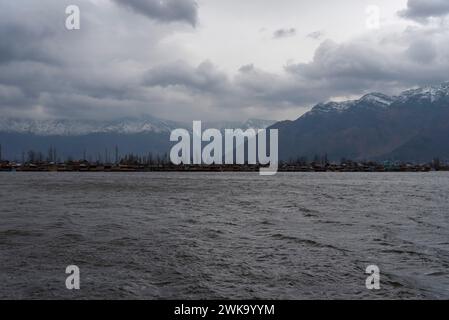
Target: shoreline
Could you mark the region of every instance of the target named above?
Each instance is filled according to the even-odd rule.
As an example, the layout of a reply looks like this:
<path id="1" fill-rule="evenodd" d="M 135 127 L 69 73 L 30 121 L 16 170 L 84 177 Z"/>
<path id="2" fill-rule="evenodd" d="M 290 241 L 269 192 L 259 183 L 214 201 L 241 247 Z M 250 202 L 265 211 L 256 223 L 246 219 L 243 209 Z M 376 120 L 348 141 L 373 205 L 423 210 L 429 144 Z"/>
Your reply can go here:
<path id="1" fill-rule="evenodd" d="M 104 168 L 93 167 L 89 168 L 1 168 L 0 172 L 78 172 L 93 173 L 98 172 L 119 173 L 142 172 L 216 172 L 259 172 L 260 167 L 244 167 L 240 168 L 232 167 L 222 167 L 218 168 L 212 167 L 171 167 L 149 168 L 118 168 L 120 167 Z M 406 167 L 374 168 L 370 167 L 364 168 L 353 167 L 343 168 L 316 168 L 312 167 L 294 168 L 283 168 L 279 167 L 277 172 L 292 172 L 315 173 L 324 172 L 333 173 L 362 172 L 370 173 L 403 172 L 449 172 L 449 168 L 444 168 L 437 170 L 430 167 L 423 167 Z"/>
<path id="2" fill-rule="evenodd" d="M 0 162 L 0 172 L 92 172 L 203 172 L 260 172 L 261 169 L 269 167 L 267 165 L 255 164 L 196 164 L 176 165 L 165 161 L 150 163 L 137 161 L 113 163 L 91 162 L 84 160 L 76 161 L 54 162 L 28 162 L 22 163 L 7 161 Z M 277 166 L 277 172 L 419 172 L 442 171 L 449 171 L 449 165 L 445 163 L 437 161 L 418 164 L 409 162 L 389 161 L 378 162 L 370 161 L 359 161 L 345 160 L 339 163 L 326 161 L 300 162 L 280 162 Z"/>

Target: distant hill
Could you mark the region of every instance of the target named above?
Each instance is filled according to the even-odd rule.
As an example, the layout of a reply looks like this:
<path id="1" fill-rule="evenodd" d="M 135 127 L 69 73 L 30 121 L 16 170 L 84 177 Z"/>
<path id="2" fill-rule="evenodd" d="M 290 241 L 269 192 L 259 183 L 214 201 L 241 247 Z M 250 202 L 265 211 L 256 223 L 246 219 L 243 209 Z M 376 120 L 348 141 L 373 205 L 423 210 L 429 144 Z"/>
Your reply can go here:
<path id="1" fill-rule="evenodd" d="M 350 101 L 321 103 L 295 121 L 285 121 L 277 123 L 269 128 L 279 129 L 279 146 L 280 158 L 286 160 L 307 157 L 310 161 L 316 156 L 322 156 L 327 155 L 328 159 L 337 160 L 344 158 L 358 160 L 378 160 L 429 161 L 436 157 L 449 160 L 449 82 L 436 86 L 430 86 L 406 91 L 399 95 L 391 97 L 380 93 L 374 93 L 368 94 L 357 100 Z"/>
<path id="2" fill-rule="evenodd" d="M 127 118 L 110 121 L 80 120 L 54 120 L 0 119 L 0 140 L 4 158 L 15 159 L 21 162 L 22 157 L 27 158 L 27 153 L 30 149 L 40 153 L 46 158 L 50 148 L 56 150 L 57 158 L 62 159 L 72 158 L 81 160 L 86 154 L 86 159 L 115 161 L 115 148 L 118 147 L 120 155 L 132 153 L 136 155 L 146 156 L 150 152 L 154 156 L 168 153 L 172 144 L 169 140 L 170 133 L 174 129 L 179 128 L 192 129 L 192 123 L 183 123 L 159 119 L 148 116 L 137 118 Z M 251 119 L 244 122 L 232 121 L 218 122 L 203 122 L 203 129 L 210 128 L 216 128 L 221 130 L 227 128 L 265 128 L 276 122 L 267 120 Z"/>
<path id="3" fill-rule="evenodd" d="M 148 116 L 138 118 L 125 118 L 117 120 L 107 121 L 85 120 L 66 120 L 68 119 L 46 120 L 16 119 L 12 118 L 0 119 L 0 132 L 12 133 L 31 134 L 39 136 L 80 136 L 92 134 L 127 134 L 150 133 L 159 133 L 170 132 L 173 128 L 177 128 L 180 124 L 176 122 L 164 120 Z"/>

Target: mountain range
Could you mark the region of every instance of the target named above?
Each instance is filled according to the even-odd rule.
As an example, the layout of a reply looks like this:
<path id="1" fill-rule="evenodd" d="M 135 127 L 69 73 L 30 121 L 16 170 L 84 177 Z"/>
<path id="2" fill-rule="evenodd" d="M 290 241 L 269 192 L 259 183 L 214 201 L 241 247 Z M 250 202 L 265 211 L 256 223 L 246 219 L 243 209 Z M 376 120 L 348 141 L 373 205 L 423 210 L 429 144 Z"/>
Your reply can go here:
<path id="1" fill-rule="evenodd" d="M 295 121 L 284 121 L 277 123 L 270 128 L 279 129 L 279 146 L 280 158 L 286 160 L 301 157 L 313 157 L 326 155 L 330 160 L 339 160 L 343 158 L 358 160 L 395 160 L 419 162 L 430 161 L 436 157 L 449 159 L 449 82 L 434 86 L 428 86 L 406 91 L 397 96 L 390 96 L 380 93 L 370 93 L 356 100 L 337 102 L 320 103 Z"/>
<path id="2" fill-rule="evenodd" d="M 284 160 L 292 160 L 305 157 L 309 159 L 326 156 L 330 160 L 337 161 L 343 158 L 358 160 L 396 160 L 416 162 L 427 162 L 434 158 L 449 159 L 449 82 L 438 85 L 408 90 L 396 96 L 390 96 L 380 93 L 369 93 L 356 100 L 320 103 L 296 120 L 276 122 L 267 120 L 252 119 L 245 122 L 203 122 L 203 128 L 279 129 L 279 159 Z M 133 153 L 138 155 L 167 153 L 172 144 L 169 140 L 170 131 L 176 128 L 191 128 L 192 124 L 159 119 L 147 116 L 136 118 L 126 118 L 110 121 L 82 120 L 36 120 L 0 118 L 0 143 L 3 148 L 3 156 L 12 159 L 20 159 L 27 150 L 35 150 L 46 154 L 49 148 L 56 149 L 61 160 L 69 157 L 80 158 L 88 154 L 94 159 L 112 158 L 113 152 L 118 145 L 121 154 Z"/>
<path id="3" fill-rule="evenodd" d="M 45 158 L 50 149 L 57 152 L 58 158 L 63 159 L 71 158 L 80 159 L 85 156 L 93 160 L 102 160 L 106 158 L 113 161 L 116 145 L 121 155 L 128 154 L 145 155 L 149 153 L 162 155 L 168 152 L 172 144 L 169 139 L 171 131 L 178 128 L 192 129 L 192 123 L 186 123 L 164 120 L 149 116 L 143 116 L 138 118 L 125 118 L 109 121 L 56 119 L 44 120 L 13 118 L 0 118 L 0 142 L 4 158 L 21 160 L 30 149 L 42 153 Z M 244 122 L 232 121 L 212 122 L 203 122 L 203 129 L 214 128 L 222 130 L 229 128 L 253 129 L 265 128 L 275 123 L 276 121 L 256 119 L 250 119 Z"/>
<path id="4" fill-rule="evenodd" d="M 31 134 L 41 136 L 79 136 L 93 134 L 124 134 L 161 133 L 168 133 L 177 128 L 190 128 L 192 124 L 159 119 L 154 117 L 147 116 L 143 116 L 138 118 L 124 118 L 116 120 L 107 121 L 87 120 L 69 120 L 65 119 L 47 120 L 23 119 L 19 118 L 8 118 L 0 119 L 0 133 L 12 133 Z M 275 123 L 275 121 L 255 119 L 250 119 L 245 122 L 232 121 L 216 122 L 203 122 L 204 128 L 215 128 L 219 129 L 232 128 L 240 128 L 244 129 L 253 128 L 265 128 Z"/>

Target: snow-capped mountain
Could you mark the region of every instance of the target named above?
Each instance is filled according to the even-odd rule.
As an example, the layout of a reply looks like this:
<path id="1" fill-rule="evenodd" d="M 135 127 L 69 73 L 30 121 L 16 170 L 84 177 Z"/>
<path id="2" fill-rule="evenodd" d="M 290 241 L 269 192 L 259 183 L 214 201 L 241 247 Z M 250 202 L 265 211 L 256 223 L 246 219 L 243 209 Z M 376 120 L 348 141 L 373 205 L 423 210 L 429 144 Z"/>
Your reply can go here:
<path id="1" fill-rule="evenodd" d="M 335 102 L 333 101 L 325 103 L 321 103 L 312 108 L 312 110 L 305 115 L 321 114 L 324 113 L 339 113 L 347 111 L 353 108 L 369 107 L 388 108 L 394 104 L 417 103 L 415 102 L 426 103 L 434 103 L 442 101 L 449 101 L 449 82 L 446 82 L 439 85 L 431 86 L 427 86 L 419 88 L 407 90 L 396 96 L 390 96 L 380 93 L 369 93 L 357 100 L 353 100 L 340 102 Z"/>
<path id="2" fill-rule="evenodd" d="M 32 134 L 43 136 L 78 136 L 96 133 L 133 134 L 142 133 L 168 133 L 177 128 L 184 128 L 189 129 L 193 125 L 190 123 L 183 123 L 171 121 L 146 116 L 141 118 L 127 118 L 111 121 L 81 120 L 66 120 L 68 119 L 55 120 L 13 119 L 15 118 L 4 119 L 0 118 L 0 132 Z M 275 121 L 255 119 L 251 119 L 244 122 L 215 122 L 205 123 L 204 128 L 215 128 L 219 129 L 234 128 L 249 129 L 247 128 L 259 129 L 263 129 L 275 123 Z"/>
<path id="3" fill-rule="evenodd" d="M 369 104 L 373 106 L 383 107 L 387 107 L 391 105 L 395 100 L 395 97 L 391 97 L 381 93 L 372 93 L 364 95 L 361 99 L 360 99 L 356 102 L 359 103 Z"/>
<path id="4" fill-rule="evenodd" d="M 370 93 L 357 100 L 338 102 L 321 103 L 295 121 L 286 121 L 280 122 L 271 127 L 279 130 L 279 146 L 280 158 L 286 160 L 304 156 L 310 159 L 318 155 L 327 155 L 329 159 L 338 160 L 342 158 L 359 159 L 390 159 L 410 161 L 430 161 L 435 157 L 439 157 L 449 160 L 449 82 L 438 85 L 406 90 L 397 96 L 389 96 L 379 93 Z"/>
<path id="5" fill-rule="evenodd" d="M 347 110 L 357 103 L 355 102 L 357 101 L 347 101 L 343 102 L 333 102 L 321 103 L 315 106 L 310 112 L 306 113 L 306 115 L 310 115 L 318 113 L 326 113 L 343 112 Z"/>
<path id="6" fill-rule="evenodd" d="M 413 89 L 405 91 L 398 97 L 398 101 L 403 102 L 414 100 L 419 100 L 425 102 L 429 102 L 433 103 L 441 100 L 448 99 L 449 95 L 449 82 L 446 82 L 436 86 L 426 86 L 421 88 Z"/>
<path id="7" fill-rule="evenodd" d="M 365 95 L 357 100 L 353 100 L 338 102 L 333 101 L 325 103 L 321 103 L 317 105 L 308 113 L 305 115 L 311 115 L 319 113 L 339 113 L 347 111 L 353 108 L 366 107 L 382 108 L 386 108 L 393 104 L 397 98 L 388 96 L 381 93 L 371 93 Z"/>
<path id="8" fill-rule="evenodd" d="M 140 119 L 124 119 L 112 121 L 78 120 L 68 120 L 64 119 L 58 120 L 45 120 L 23 119 L 0 119 L 0 132 L 20 133 L 33 134 L 43 136 L 77 136 L 95 133 L 109 133 L 130 134 L 146 132 L 153 132 L 157 133 L 168 132 L 179 126 L 174 122 L 161 120 L 156 118 L 145 117 Z"/>
<path id="9" fill-rule="evenodd" d="M 104 125 L 100 128 L 99 132 L 104 133 L 134 134 L 136 133 L 149 132 L 160 133 L 171 132 L 171 130 L 178 128 L 181 124 L 171 121 L 154 118 L 145 117 L 141 119 L 133 119 L 131 118 L 113 121 Z"/>
<path id="10" fill-rule="evenodd" d="M 172 143 L 169 138 L 172 130 L 182 128 L 192 131 L 192 122 L 183 123 L 165 120 L 147 116 L 143 116 L 139 118 L 125 118 L 112 121 L 80 120 L 46 120 L 12 119 L 0 118 L 0 144 L 3 148 L 3 155 L 10 159 L 19 160 L 30 150 L 46 155 L 50 148 L 56 150 L 61 160 L 69 158 L 80 159 L 86 155 L 92 159 L 100 157 L 106 158 L 105 152 L 110 154 L 117 147 L 121 154 L 147 155 L 149 153 L 163 155 L 170 151 Z M 262 129 L 274 123 L 274 121 L 258 120 L 249 120 L 245 122 L 225 122 L 203 123 L 203 129 L 214 128 L 222 130 L 227 128 L 256 129 Z"/>

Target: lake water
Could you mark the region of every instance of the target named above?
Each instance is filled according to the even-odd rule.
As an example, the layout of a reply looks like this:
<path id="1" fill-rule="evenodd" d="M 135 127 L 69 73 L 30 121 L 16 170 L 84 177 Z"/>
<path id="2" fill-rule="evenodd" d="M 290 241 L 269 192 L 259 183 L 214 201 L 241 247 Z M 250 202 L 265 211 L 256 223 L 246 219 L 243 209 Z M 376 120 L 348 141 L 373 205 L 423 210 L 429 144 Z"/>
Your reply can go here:
<path id="1" fill-rule="evenodd" d="M 0 298 L 87 299 L 177 299 L 247 298 L 280 299 L 370 299 L 449 298 L 449 173 L 280 173 L 273 177 L 262 177 L 254 173 L 0 173 Z M 65 288 L 65 267 L 74 264 L 81 269 L 81 290 L 71 292 Z M 380 269 L 381 290 L 371 291 L 365 287 L 367 265 L 377 265 Z"/>

